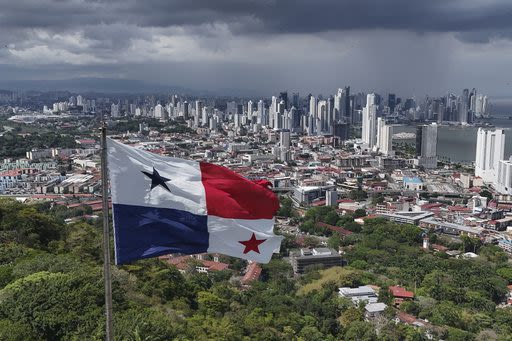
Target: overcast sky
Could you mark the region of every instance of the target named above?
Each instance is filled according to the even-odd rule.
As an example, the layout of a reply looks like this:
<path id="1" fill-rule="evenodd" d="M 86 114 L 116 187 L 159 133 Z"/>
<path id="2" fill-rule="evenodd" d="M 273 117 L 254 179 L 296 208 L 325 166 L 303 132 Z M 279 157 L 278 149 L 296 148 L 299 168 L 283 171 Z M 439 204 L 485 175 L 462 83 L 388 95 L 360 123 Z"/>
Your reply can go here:
<path id="1" fill-rule="evenodd" d="M 387 92 L 392 91 L 402 95 L 438 95 L 450 90 L 460 92 L 463 87 L 475 88 L 494 96 L 512 96 L 512 0 L 171 0 L 0 0 L 0 80 L 23 79 L 61 79 L 79 77 L 106 77 L 134 79 L 198 89 L 245 89 L 268 95 L 282 89 L 328 94 L 345 85 L 351 85 L 354 90 Z"/>

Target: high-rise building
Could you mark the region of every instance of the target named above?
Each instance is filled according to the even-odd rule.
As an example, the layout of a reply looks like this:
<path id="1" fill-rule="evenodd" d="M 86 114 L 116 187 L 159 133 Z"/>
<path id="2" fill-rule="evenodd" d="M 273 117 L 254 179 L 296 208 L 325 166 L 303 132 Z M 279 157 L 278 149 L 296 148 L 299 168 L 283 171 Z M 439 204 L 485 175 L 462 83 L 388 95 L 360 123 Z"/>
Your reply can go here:
<path id="1" fill-rule="evenodd" d="M 335 138 L 335 143 L 339 143 L 343 141 L 348 140 L 350 135 L 350 125 L 347 123 L 334 123 L 333 130 L 333 134 Z"/>
<path id="2" fill-rule="evenodd" d="M 159 103 L 155 106 L 154 111 L 154 117 L 158 119 L 164 119 L 165 117 L 164 110 L 163 106 Z"/>
<path id="3" fill-rule="evenodd" d="M 115 118 L 120 116 L 119 105 L 119 104 L 112 103 L 111 108 L 111 117 Z"/>
<path id="4" fill-rule="evenodd" d="M 327 101 L 323 100 L 322 100 L 318 102 L 317 109 L 316 125 L 317 133 L 327 132 L 327 119 L 328 121 L 327 114 Z"/>
<path id="5" fill-rule="evenodd" d="M 396 95 L 391 93 L 389 94 L 388 95 L 388 105 L 390 112 L 390 113 L 394 113 L 394 112 L 396 105 Z"/>
<path id="6" fill-rule="evenodd" d="M 498 167 L 496 179 L 494 185 L 495 189 L 501 194 L 505 194 L 512 195 L 512 157 L 507 160 L 500 160 L 498 163 Z"/>
<path id="7" fill-rule="evenodd" d="M 257 123 L 262 125 L 263 126 L 268 125 L 268 121 L 266 120 L 265 107 L 263 100 L 259 100 L 258 103 L 257 122 Z"/>
<path id="8" fill-rule="evenodd" d="M 280 132 L 280 144 L 281 148 L 289 149 L 290 147 L 290 130 L 288 129 L 282 129 Z"/>
<path id="9" fill-rule="evenodd" d="M 271 103 L 271 105 L 269 109 L 269 124 L 271 128 L 275 128 L 277 125 L 277 121 L 276 123 L 277 118 L 278 106 L 278 100 L 276 96 L 272 96 Z"/>
<path id="10" fill-rule="evenodd" d="M 229 117 L 229 115 L 233 115 L 238 114 L 238 107 L 236 102 L 232 101 L 231 102 L 227 102 L 226 113 Z"/>
<path id="11" fill-rule="evenodd" d="M 184 101 L 183 104 L 183 118 L 186 120 L 190 119 L 189 118 L 189 103 L 186 101 Z"/>
<path id="12" fill-rule="evenodd" d="M 464 89 L 461 97 L 458 103 L 458 108 L 459 120 L 458 118 L 459 123 L 463 124 L 467 124 L 468 122 L 469 96 L 469 91 L 468 89 Z"/>
<path id="13" fill-rule="evenodd" d="M 294 106 L 292 106 L 288 112 L 288 125 L 285 125 L 285 128 L 292 130 L 290 131 L 295 131 L 299 130 L 300 126 L 300 116 Z"/>
<path id="14" fill-rule="evenodd" d="M 207 124 L 207 122 L 199 122 L 200 119 L 202 115 L 203 107 L 203 102 L 199 100 L 195 101 L 195 110 L 194 123 L 197 128 L 200 124 Z"/>
<path id="15" fill-rule="evenodd" d="M 299 94 L 298 92 L 294 92 L 293 94 L 292 92 L 292 97 L 291 106 L 296 107 L 294 108 L 299 108 L 300 106 L 300 102 L 299 104 L 300 99 Z"/>
<path id="16" fill-rule="evenodd" d="M 326 123 L 325 131 L 329 133 L 332 133 L 332 127 L 335 120 L 334 117 L 335 113 L 334 112 L 334 97 L 330 96 L 327 100 L 327 108 Z"/>
<path id="17" fill-rule="evenodd" d="M 379 117 L 377 120 L 377 146 L 379 150 L 382 154 L 387 156 L 392 154 L 392 143 L 393 127 L 385 123 L 385 119 Z"/>
<path id="18" fill-rule="evenodd" d="M 208 112 L 209 114 L 209 108 L 205 106 L 202 109 L 201 116 L 201 120 L 202 126 L 209 126 L 209 117 Z"/>
<path id="19" fill-rule="evenodd" d="M 326 191 L 326 206 L 337 206 L 338 204 L 338 200 L 337 191 L 333 190 L 330 190 Z"/>
<path id="20" fill-rule="evenodd" d="M 282 101 L 284 102 L 285 108 L 285 109 L 289 109 L 289 104 L 288 95 L 287 91 L 282 91 L 284 92 L 280 92 L 279 98 L 279 102 Z"/>
<path id="21" fill-rule="evenodd" d="M 416 154 L 418 161 L 418 165 L 423 167 L 429 169 L 437 168 L 437 142 L 438 128 L 437 123 L 433 123 L 429 125 L 421 125 L 417 127 L 416 138 Z"/>
<path id="22" fill-rule="evenodd" d="M 309 110 L 308 131 L 308 135 L 312 135 L 316 133 L 317 131 L 316 123 L 317 111 L 317 102 L 315 97 L 311 95 L 309 103 Z"/>
<path id="23" fill-rule="evenodd" d="M 252 119 L 253 113 L 253 103 L 250 99 L 247 104 L 247 114 L 248 118 Z"/>
<path id="24" fill-rule="evenodd" d="M 365 145 L 370 149 L 371 149 L 375 146 L 377 141 L 376 137 L 376 133 L 377 107 L 375 104 L 375 94 L 367 94 L 367 105 L 363 108 L 362 121 L 362 140 Z"/>
<path id="25" fill-rule="evenodd" d="M 477 140 L 475 162 L 475 176 L 478 176 L 482 178 L 484 182 L 492 183 L 495 182 L 498 170 L 498 165 L 499 161 L 504 159 L 505 141 L 505 134 L 503 129 L 493 129 L 495 130 L 479 128 L 477 134 Z"/>

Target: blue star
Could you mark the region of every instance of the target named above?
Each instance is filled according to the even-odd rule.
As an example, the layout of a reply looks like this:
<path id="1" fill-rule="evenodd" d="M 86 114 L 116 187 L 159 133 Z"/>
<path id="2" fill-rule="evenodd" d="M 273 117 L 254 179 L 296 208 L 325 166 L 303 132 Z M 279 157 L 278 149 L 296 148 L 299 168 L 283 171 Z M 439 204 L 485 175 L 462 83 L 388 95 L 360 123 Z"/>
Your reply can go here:
<path id="1" fill-rule="evenodd" d="M 169 188 L 166 183 L 167 181 L 171 181 L 171 180 L 160 175 L 157 170 L 153 167 L 153 173 L 151 173 L 144 171 L 140 171 L 144 174 L 151 179 L 151 190 L 155 188 L 156 187 L 160 186 L 164 187 L 167 191 L 171 192 Z"/>

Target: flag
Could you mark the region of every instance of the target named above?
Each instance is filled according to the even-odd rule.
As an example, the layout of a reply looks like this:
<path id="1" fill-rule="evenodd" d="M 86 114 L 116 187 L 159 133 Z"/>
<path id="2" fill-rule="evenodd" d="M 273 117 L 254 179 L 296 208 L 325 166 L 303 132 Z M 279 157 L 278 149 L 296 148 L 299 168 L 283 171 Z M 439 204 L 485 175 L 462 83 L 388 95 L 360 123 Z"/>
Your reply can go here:
<path id="1" fill-rule="evenodd" d="M 163 156 L 128 146 L 111 139 L 107 139 L 108 164 L 112 199 L 116 264 L 125 264 L 135 260 L 173 253 L 187 254 L 210 253 L 218 253 L 263 263 L 269 263 L 272 253 L 279 252 L 282 237 L 273 234 L 274 216 L 280 206 L 276 196 L 268 187 L 268 181 L 253 182 L 224 167 L 213 164 Z"/>

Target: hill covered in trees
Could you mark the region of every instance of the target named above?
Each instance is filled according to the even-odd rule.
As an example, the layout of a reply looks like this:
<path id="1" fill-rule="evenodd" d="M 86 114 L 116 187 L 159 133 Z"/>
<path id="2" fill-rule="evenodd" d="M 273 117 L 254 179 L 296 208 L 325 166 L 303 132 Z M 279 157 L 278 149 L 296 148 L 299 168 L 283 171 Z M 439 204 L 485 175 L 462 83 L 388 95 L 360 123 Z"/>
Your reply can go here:
<path id="1" fill-rule="evenodd" d="M 303 277 L 294 277 L 289 263 L 281 257 L 287 255 L 287 248 L 296 246 L 289 235 L 282 254 L 263 267 L 262 279 L 248 288 L 243 288 L 237 280 L 241 266 L 238 260 L 226 258 L 232 269 L 207 275 L 196 272 L 192 267 L 182 274 L 174 267 L 156 259 L 140 261 L 130 265 L 113 268 L 114 319 L 116 339 L 124 340 L 426 340 L 423 330 L 408 325 L 395 323 L 392 318 L 396 311 L 390 308 L 379 323 L 365 321 L 362 306 L 355 306 L 348 300 L 338 297 L 337 287 L 370 284 L 381 286 L 380 300 L 391 304 L 386 288 L 390 285 L 400 284 L 416 292 L 416 300 L 402 304 L 400 310 L 430 321 L 437 326 L 436 337 L 448 340 L 510 340 L 512 333 L 512 309 L 496 307 L 506 296 L 506 286 L 512 279 L 512 268 L 503 252 L 492 246 L 480 247 L 478 260 L 451 259 L 444 254 L 426 253 L 420 249 L 421 232 L 417 227 L 393 224 L 376 218 L 345 239 L 332 235 L 345 251 L 349 267 L 323 270 L 313 268 Z M 87 212 L 43 204 L 25 205 L 11 200 L 0 199 L 0 340 L 99 340 L 104 338 L 103 289 L 101 257 L 101 219 L 89 222 L 85 218 L 70 224 L 64 224 L 64 218 Z M 335 217 L 332 213 L 311 211 L 299 222 L 314 230 L 314 222 L 325 220 L 346 224 L 348 217 Z"/>

